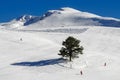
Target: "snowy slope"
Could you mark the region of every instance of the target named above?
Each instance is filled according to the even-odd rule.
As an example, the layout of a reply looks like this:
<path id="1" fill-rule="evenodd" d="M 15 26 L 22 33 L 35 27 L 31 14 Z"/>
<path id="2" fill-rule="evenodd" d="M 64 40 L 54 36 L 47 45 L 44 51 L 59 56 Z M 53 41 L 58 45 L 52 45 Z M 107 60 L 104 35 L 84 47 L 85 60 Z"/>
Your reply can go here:
<path id="1" fill-rule="evenodd" d="M 120 27 L 120 19 L 112 18 L 108 17 L 104 17 L 94 14 L 90 13 L 77 10 L 72 8 L 66 7 L 56 10 L 50 10 L 44 14 L 42 15 L 44 16 L 36 16 L 28 15 L 24 15 L 13 20 L 9 22 L 0 24 L 1 25 L 5 27 L 5 28 L 12 29 L 10 28 L 15 29 L 33 29 L 31 30 L 38 28 L 36 29 L 40 28 L 38 29 L 49 27 L 57 27 L 72 26 L 103 26 L 116 27 Z"/>
<path id="2" fill-rule="evenodd" d="M 66 78 L 70 80 L 74 80 L 72 79 L 79 80 L 120 80 L 119 73 L 120 73 L 119 68 L 120 70 L 120 59 L 119 61 L 120 53 L 120 49 L 119 51 L 120 45 L 120 37 L 119 39 L 120 34 L 120 30 L 119 28 L 115 28 L 99 27 L 100 26 L 94 27 L 86 27 L 80 28 L 76 27 L 76 28 L 71 26 L 71 30 L 67 34 L 67 30 L 66 33 L 60 31 L 58 32 L 48 32 L 40 31 L 42 32 L 24 31 L 17 31 L 1 29 L 0 32 L 0 45 L 1 43 L 0 52 L 0 71 L 1 69 L 0 75 L 0 79 L 3 80 L 66 80 Z M 85 49 L 84 51 L 84 55 L 80 55 L 80 59 L 75 59 L 72 63 L 68 63 L 61 61 L 60 56 L 57 55 L 59 50 L 61 46 L 62 41 L 70 35 L 75 37 L 81 40 L 81 45 L 83 45 Z M 71 31 L 77 29 L 80 30 L 75 33 Z M 83 70 L 83 74 L 81 77 L 80 73 L 80 70 Z M 105 62 L 108 63 L 106 67 L 103 66 Z M 72 70 L 70 66 L 70 65 L 72 64 Z M 20 38 L 22 38 L 22 41 L 20 41 Z M 78 32 L 81 30 L 83 32 Z M 86 29 L 86 30 L 83 29 L 87 28 Z"/>

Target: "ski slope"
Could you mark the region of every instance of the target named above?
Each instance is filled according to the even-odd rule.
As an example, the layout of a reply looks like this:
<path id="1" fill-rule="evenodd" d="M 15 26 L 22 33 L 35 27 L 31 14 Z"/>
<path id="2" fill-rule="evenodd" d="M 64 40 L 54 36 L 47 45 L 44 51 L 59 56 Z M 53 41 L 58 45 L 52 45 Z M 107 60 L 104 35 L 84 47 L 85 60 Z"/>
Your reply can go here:
<path id="1" fill-rule="evenodd" d="M 88 26 L 82 26 L 84 27 L 78 26 L 66 26 L 63 28 L 59 27 L 47 28 L 32 30 L 12 30 L 0 29 L 0 46 L 1 44 L 0 51 L 0 80 L 67 80 L 65 79 L 72 80 L 120 80 L 119 74 L 120 72 L 120 44 L 120 29 L 118 28 L 106 27 L 96 26 L 98 27 Z M 60 56 L 57 55 L 61 46 L 62 41 L 66 39 L 69 36 L 73 36 L 81 40 L 81 45 L 84 46 L 84 54 L 80 55 L 78 59 L 74 59 L 71 63 L 62 61 Z M 82 70 L 84 75 L 80 75 L 80 70 Z M 106 63 L 106 66 L 104 66 L 104 63 Z M 22 37 L 22 41 L 20 40 Z"/>

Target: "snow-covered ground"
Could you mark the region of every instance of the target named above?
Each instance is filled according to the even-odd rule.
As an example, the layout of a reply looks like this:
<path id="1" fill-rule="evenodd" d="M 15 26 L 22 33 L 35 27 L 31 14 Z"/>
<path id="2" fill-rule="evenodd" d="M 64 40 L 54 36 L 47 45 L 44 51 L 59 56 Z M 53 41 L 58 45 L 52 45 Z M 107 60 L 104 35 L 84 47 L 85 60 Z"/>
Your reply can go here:
<path id="1" fill-rule="evenodd" d="M 12 30 L 0 29 L 0 80 L 67 80 L 65 79 L 72 80 L 120 80 L 120 75 L 119 77 L 120 71 L 120 36 L 120 28 L 102 27 L 99 26 L 95 27 L 90 26 L 86 27 L 86 26 L 81 27 L 77 26 L 68 26 L 70 27 L 58 28 L 45 28 L 37 31 L 35 30 L 31 31 L 27 30 Z M 66 39 L 69 36 L 73 36 L 81 40 L 81 44 L 84 48 L 84 54 L 79 57 L 78 59 L 74 59 L 72 63 L 65 62 L 60 59 L 61 58 L 58 54 L 59 50 L 61 47 L 62 41 Z M 80 70 L 82 70 L 84 75 L 80 75 Z M 106 66 L 104 66 L 104 63 L 106 63 Z"/>

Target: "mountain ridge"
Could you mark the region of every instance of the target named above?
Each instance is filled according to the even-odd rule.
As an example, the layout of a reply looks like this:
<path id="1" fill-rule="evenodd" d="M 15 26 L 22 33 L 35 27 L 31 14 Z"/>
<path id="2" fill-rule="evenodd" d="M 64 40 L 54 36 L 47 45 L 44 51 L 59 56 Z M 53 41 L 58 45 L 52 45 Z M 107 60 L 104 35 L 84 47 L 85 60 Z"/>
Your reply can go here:
<path id="1" fill-rule="evenodd" d="M 74 9 L 69 7 L 64 7 L 62 8 L 61 8 L 57 10 L 49 10 L 44 14 L 41 16 L 40 16 L 24 15 L 12 20 L 12 21 L 5 23 L 1 24 L 1 26 L 3 26 L 11 28 L 16 28 L 21 29 L 26 27 L 24 26 L 34 26 L 39 28 L 40 27 L 53 27 L 68 26 L 103 26 L 116 27 L 120 27 L 120 19 L 118 19 L 110 17 L 104 17 L 94 14 L 87 12 L 83 12 L 79 10 Z"/>

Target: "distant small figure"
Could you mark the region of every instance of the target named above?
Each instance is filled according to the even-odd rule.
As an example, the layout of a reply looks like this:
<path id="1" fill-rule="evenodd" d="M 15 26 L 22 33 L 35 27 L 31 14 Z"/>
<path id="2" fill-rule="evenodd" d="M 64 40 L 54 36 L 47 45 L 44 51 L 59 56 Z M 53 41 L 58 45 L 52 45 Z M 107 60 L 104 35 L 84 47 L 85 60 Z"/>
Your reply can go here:
<path id="1" fill-rule="evenodd" d="M 20 41 L 22 41 L 22 38 L 20 38 Z"/>
<path id="2" fill-rule="evenodd" d="M 104 66 L 106 66 L 106 62 L 105 61 Z"/>
<path id="3" fill-rule="evenodd" d="M 82 69 L 80 72 L 81 75 L 83 75 Z"/>

